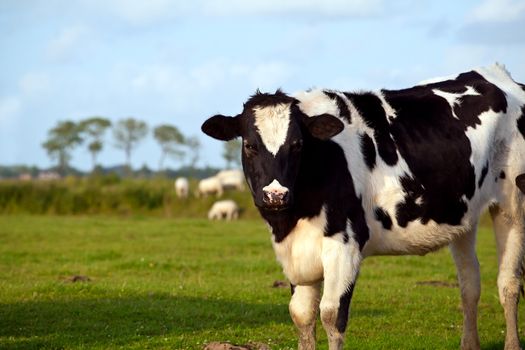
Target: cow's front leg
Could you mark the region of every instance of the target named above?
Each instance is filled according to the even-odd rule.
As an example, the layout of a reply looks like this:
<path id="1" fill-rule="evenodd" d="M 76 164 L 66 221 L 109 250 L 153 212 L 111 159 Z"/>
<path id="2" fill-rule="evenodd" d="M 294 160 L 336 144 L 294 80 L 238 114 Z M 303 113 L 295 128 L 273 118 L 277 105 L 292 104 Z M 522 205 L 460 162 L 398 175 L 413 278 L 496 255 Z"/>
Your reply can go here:
<path id="1" fill-rule="evenodd" d="M 324 278 L 324 288 L 320 306 L 322 324 L 328 336 L 330 350 L 342 349 L 344 337 L 344 333 L 346 329 L 349 313 L 349 307 L 361 260 L 361 254 L 357 243 L 353 238 L 345 239 L 345 234 L 341 233 L 330 237 L 323 238 L 322 258 Z"/>
<path id="2" fill-rule="evenodd" d="M 320 287 L 320 283 L 313 285 L 303 286 L 299 285 L 292 288 L 292 297 L 290 301 L 289 308 L 290 314 L 299 332 L 299 337 L 298 350 L 311 350 L 315 349 L 316 342 L 315 335 L 315 326 L 317 315 L 319 309 Z"/>

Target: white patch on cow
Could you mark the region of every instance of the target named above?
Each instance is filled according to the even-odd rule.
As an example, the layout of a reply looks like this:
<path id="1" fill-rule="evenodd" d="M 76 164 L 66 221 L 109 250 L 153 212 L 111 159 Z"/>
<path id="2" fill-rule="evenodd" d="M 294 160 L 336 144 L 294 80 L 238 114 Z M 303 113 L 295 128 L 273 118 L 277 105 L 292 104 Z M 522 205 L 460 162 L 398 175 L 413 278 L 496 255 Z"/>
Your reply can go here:
<path id="1" fill-rule="evenodd" d="M 322 250 L 323 244 L 324 230 L 327 222 L 326 217 L 326 211 L 324 207 L 318 216 L 311 218 L 307 218 L 299 219 L 293 230 L 288 234 L 284 240 L 277 243 L 272 235 L 272 243 L 277 259 L 282 266 L 284 273 L 291 283 L 296 285 L 307 284 L 311 284 L 320 281 L 323 277 Z"/>
<path id="2" fill-rule="evenodd" d="M 290 121 L 290 104 L 279 104 L 271 106 L 254 108 L 255 120 L 255 125 L 260 136 L 265 146 L 269 152 L 275 156 L 280 148 L 285 143 Z"/>
<path id="3" fill-rule="evenodd" d="M 294 97 L 300 101 L 298 105 L 302 112 L 309 116 L 314 116 L 324 114 L 329 114 L 334 116 L 338 116 L 339 110 L 336 101 L 328 97 L 322 90 L 316 89 L 315 90 L 298 92 L 294 94 Z"/>
<path id="4" fill-rule="evenodd" d="M 466 91 L 463 93 L 453 93 L 442 91 L 438 89 L 434 89 L 432 90 L 434 94 L 443 98 L 448 102 L 451 108 L 453 116 L 457 119 L 459 119 L 455 113 L 454 109 L 455 105 L 459 105 L 461 101 L 460 98 L 463 96 L 471 95 L 472 96 L 481 95 L 471 86 L 466 86 Z"/>
<path id="5" fill-rule="evenodd" d="M 525 92 L 512 78 L 503 65 L 497 63 L 491 66 L 479 68 L 475 70 L 477 72 L 485 78 L 485 79 L 499 88 L 506 94 L 508 104 L 507 114 L 512 116 L 512 118 L 518 118 L 521 114 L 521 107 L 525 102 Z"/>
<path id="6" fill-rule="evenodd" d="M 480 93 L 476 91 L 474 87 L 472 86 L 466 86 L 467 90 L 466 92 L 461 95 L 467 96 L 465 95 L 471 95 L 473 96 L 480 95 Z"/>
<path id="7" fill-rule="evenodd" d="M 439 224 L 432 220 L 424 224 L 418 219 L 408 223 L 405 229 L 395 225 L 388 234 L 384 234 L 372 233 L 369 239 L 365 245 L 362 253 L 364 257 L 376 255 L 424 255 L 428 253 L 439 249 L 447 245 L 453 240 L 468 231 L 471 227 L 464 223 L 460 226 L 455 226 L 444 224 Z"/>
<path id="8" fill-rule="evenodd" d="M 275 179 L 268 185 L 263 187 L 263 191 L 265 192 L 278 193 L 285 193 L 289 191 L 290 190 L 286 187 L 280 184 L 278 180 L 276 179 Z"/>
<path id="9" fill-rule="evenodd" d="M 397 116 L 395 109 L 387 102 L 382 92 L 377 92 L 376 94 L 379 98 L 381 101 L 381 103 L 387 117 L 387 121 L 391 124 L 391 120 L 396 118 Z"/>

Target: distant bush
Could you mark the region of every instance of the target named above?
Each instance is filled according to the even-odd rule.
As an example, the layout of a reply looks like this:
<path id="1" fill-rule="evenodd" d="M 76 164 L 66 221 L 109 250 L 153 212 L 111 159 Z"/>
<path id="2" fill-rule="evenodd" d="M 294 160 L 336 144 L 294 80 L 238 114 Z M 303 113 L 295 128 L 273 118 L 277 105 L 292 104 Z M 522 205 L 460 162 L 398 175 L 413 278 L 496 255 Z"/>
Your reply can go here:
<path id="1" fill-rule="evenodd" d="M 123 179 L 114 175 L 101 175 L 88 178 L 68 177 L 62 180 L 48 181 L 20 181 L 8 180 L 0 181 L 0 214 L 44 214 L 67 215 L 88 215 L 92 214 L 111 215 L 151 215 L 171 217 L 206 217 L 207 212 L 217 197 L 197 198 L 194 195 L 198 180 L 190 180 L 190 196 L 186 199 L 176 198 L 173 180 L 164 178 L 148 179 Z M 227 198 L 235 200 L 241 208 L 241 217 L 248 218 L 258 217 L 249 192 L 227 191 L 221 199 Z"/>

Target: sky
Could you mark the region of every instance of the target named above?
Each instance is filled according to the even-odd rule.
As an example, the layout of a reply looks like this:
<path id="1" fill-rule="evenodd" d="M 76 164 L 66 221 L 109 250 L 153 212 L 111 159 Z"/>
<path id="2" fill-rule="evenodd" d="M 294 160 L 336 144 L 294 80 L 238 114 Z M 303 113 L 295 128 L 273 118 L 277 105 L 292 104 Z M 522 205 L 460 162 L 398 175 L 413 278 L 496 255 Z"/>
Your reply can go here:
<path id="1" fill-rule="evenodd" d="M 48 131 L 60 121 L 69 120 L 78 121 L 93 116 L 103 116 L 114 122 L 130 116 L 144 121 L 152 128 L 162 124 L 174 124 L 187 136 L 197 135 L 202 145 L 199 166 L 224 166 L 221 143 L 201 134 L 200 125 L 213 114 L 235 115 L 242 111 L 242 105 L 255 90 L 270 92 L 280 88 L 289 93 L 311 88 L 326 88 L 350 91 L 386 88 L 392 89 L 409 87 L 429 78 L 451 75 L 496 62 L 504 63 L 516 81 L 525 82 L 525 0 L 396 0 L 177 0 L 1 0 L 0 8 L 0 165 L 22 164 L 49 167 L 54 164 L 42 147 Z M 157 168 L 161 149 L 150 134 L 132 153 L 132 166 Z M 125 163 L 125 152 L 115 148 L 110 130 L 105 137 L 105 147 L 98 158 L 101 165 L 110 166 Z M 91 170 L 91 158 L 86 145 L 81 145 L 72 154 L 71 165 L 82 170 Z M 168 159 L 166 166 L 176 168 L 181 165 L 180 161 Z"/>

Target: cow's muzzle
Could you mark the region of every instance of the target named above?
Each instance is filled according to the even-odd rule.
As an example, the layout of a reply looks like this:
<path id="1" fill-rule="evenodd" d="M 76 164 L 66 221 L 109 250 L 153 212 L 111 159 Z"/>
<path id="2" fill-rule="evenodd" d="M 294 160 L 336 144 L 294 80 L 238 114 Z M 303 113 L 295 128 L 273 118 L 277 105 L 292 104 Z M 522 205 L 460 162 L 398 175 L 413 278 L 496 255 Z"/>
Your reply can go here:
<path id="1" fill-rule="evenodd" d="M 287 208 L 289 203 L 289 195 L 288 191 L 282 192 L 273 192 L 263 191 L 263 198 L 264 208 L 268 210 L 282 210 Z"/>
<path id="2" fill-rule="evenodd" d="M 262 188 L 263 197 L 262 200 L 263 205 L 263 209 L 273 211 L 278 211 L 282 210 L 287 209 L 290 203 L 290 196 L 288 188 L 280 184 L 278 180 L 274 179 L 270 184 Z"/>

